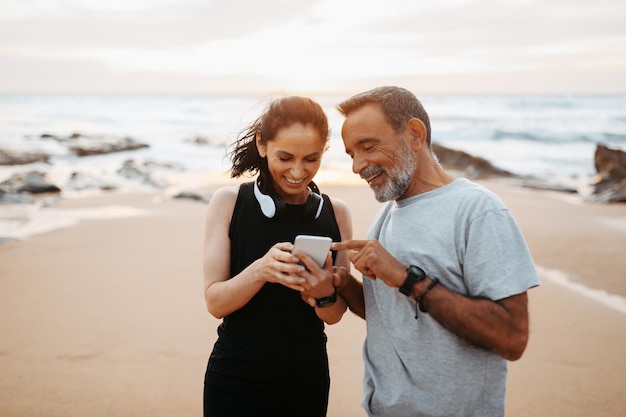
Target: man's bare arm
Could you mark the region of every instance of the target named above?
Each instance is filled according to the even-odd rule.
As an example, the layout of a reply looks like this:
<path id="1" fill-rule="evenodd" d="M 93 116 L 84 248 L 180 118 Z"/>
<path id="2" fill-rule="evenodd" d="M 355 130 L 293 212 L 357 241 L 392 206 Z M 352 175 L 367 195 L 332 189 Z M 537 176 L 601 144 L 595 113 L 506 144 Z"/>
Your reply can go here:
<path id="1" fill-rule="evenodd" d="M 334 268 L 335 276 L 335 285 L 338 293 L 346 302 L 350 310 L 361 318 L 365 319 L 365 308 L 363 288 L 363 283 L 350 274 L 350 273 L 346 268 L 340 267 Z"/>
<path id="2" fill-rule="evenodd" d="M 436 285 L 422 297 L 427 285 L 432 281 L 428 279 L 415 285 L 414 293 L 420 301 L 420 306 L 444 327 L 461 338 L 474 345 L 495 353 L 508 360 L 514 361 L 521 357 L 527 345 L 529 334 L 528 301 L 526 292 L 499 300 L 493 301 L 488 299 L 470 298 L 455 293 L 440 285 Z"/>
<path id="3" fill-rule="evenodd" d="M 481 298 L 471 298 L 452 292 L 440 284 L 435 286 L 425 295 L 426 289 L 433 279 L 428 278 L 415 284 L 411 296 L 419 301 L 421 306 L 436 320 L 443 326 L 467 342 L 497 354 L 508 360 L 518 360 L 524 352 L 528 341 L 529 327 L 527 296 L 526 292 L 497 301 Z M 402 264 L 390 254 L 375 240 L 353 240 L 333 243 L 333 250 L 350 250 L 350 261 L 363 275 L 372 279 L 380 279 L 394 289 L 402 285 L 407 275 L 407 266 Z"/>

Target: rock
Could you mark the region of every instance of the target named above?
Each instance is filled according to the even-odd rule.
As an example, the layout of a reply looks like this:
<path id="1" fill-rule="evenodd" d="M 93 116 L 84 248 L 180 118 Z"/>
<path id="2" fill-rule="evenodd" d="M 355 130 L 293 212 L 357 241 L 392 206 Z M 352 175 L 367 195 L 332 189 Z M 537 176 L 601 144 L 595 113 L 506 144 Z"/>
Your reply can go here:
<path id="1" fill-rule="evenodd" d="M 96 138 L 92 137 L 79 136 L 77 137 L 72 137 L 68 146 L 71 151 L 79 157 L 86 156 L 106 154 L 125 151 L 135 150 L 150 147 L 146 144 L 137 142 L 133 139 L 129 137 L 120 138 L 111 136 L 100 137 Z"/>
<path id="2" fill-rule="evenodd" d="M 473 156 L 462 151 L 455 150 L 433 143 L 432 146 L 434 152 L 442 165 L 449 169 L 463 171 L 465 176 L 469 178 L 484 178 L 492 176 L 504 176 L 508 177 L 515 176 L 510 172 L 493 166 L 490 162 L 483 158 Z"/>
<path id="3" fill-rule="evenodd" d="M 97 189 L 109 191 L 118 188 L 118 186 L 114 184 L 104 181 L 96 177 L 90 176 L 80 172 L 73 172 L 70 176 L 65 184 L 64 189 L 70 190 L 79 191 L 90 189 Z"/>
<path id="4" fill-rule="evenodd" d="M 626 177 L 626 152 L 621 150 L 608 148 L 607 146 L 601 144 L 597 144 L 594 159 L 595 168 L 601 180 L 620 180 Z"/>
<path id="5" fill-rule="evenodd" d="M 165 162 L 161 162 L 150 160 L 144 160 L 143 166 L 149 169 L 163 169 L 179 171 L 181 172 L 186 170 L 185 166 L 179 163 Z"/>
<path id="6" fill-rule="evenodd" d="M 521 185 L 526 188 L 532 189 L 561 192 L 573 194 L 579 193 L 577 189 L 572 187 L 556 183 L 554 183 L 536 179 L 525 179 Z"/>
<path id="7" fill-rule="evenodd" d="M 14 174 L 8 179 L 0 183 L 0 189 L 9 193 L 29 193 L 33 194 L 52 193 L 58 193 L 62 190 L 57 186 L 49 182 L 45 178 L 45 174 L 35 171 L 24 173 L 18 173 Z"/>
<path id="8" fill-rule="evenodd" d="M 595 168 L 598 175 L 599 181 L 594 184 L 594 190 L 592 195 L 589 200 L 595 202 L 626 202 L 626 152 L 618 149 L 612 149 L 602 144 L 598 144 L 595 151 L 594 160 Z"/>
<path id="9" fill-rule="evenodd" d="M 607 181 L 601 181 L 595 184 L 593 194 L 587 199 L 592 202 L 603 203 L 613 203 L 626 202 L 626 178 L 619 181 L 615 180 Z"/>
<path id="10" fill-rule="evenodd" d="M 140 183 L 158 188 L 163 188 L 167 185 L 162 181 L 157 180 L 153 178 L 151 170 L 149 166 L 137 164 L 134 160 L 126 160 L 116 172 L 118 174 L 127 179 L 142 182 Z"/>
<path id="11" fill-rule="evenodd" d="M 189 191 L 182 191 L 172 197 L 175 199 L 190 199 L 194 201 L 197 201 L 207 203 L 209 202 L 210 198 L 206 197 L 203 196 L 195 192 Z"/>
<path id="12" fill-rule="evenodd" d="M 36 162 L 48 162 L 50 157 L 48 154 L 41 152 L 27 152 L 11 151 L 4 149 L 0 149 L 0 165 L 21 165 L 28 164 Z"/>
<path id="13" fill-rule="evenodd" d="M 215 146 L 215 147 L 224 145 L 224 143 L 216 139 L 207 138 L 199 136 L 198 136 L 191 139 L 187 139 L 184 141 L 198 145 L 209 146 Z"/>
<path id="14" fill-rule="evenodd" d="M 32 194 L 25 193 L 19 194 L 20 193 L 6 192 L 0 189 L 0 205 L 5 203 L 10 204 L 31 204 L 35 202 L 35 200 Z"/>
<path id="15" fill-rule="evenodd" d="M 192 143 L 194 143 L 200 145 L 210 145 L 211 143 L 212 142 L 208 139 L 203 137 L 196 137 L 188 141 Z"/>
<path id="16" fill-rule="evenodd" d="M 80 157 L 85 156 L 98 155 L 118 152 L 135 150 L 149 147 L 149 144 L 140 143 L 129 137 L 122 137 L 107 135 L 94 136 L 90 135 L 85 135 L 76 132 L 66 137 L 45 133 L 39 136 L 43 139 L 52 139 L 68 147 L 71 152 Z"/>

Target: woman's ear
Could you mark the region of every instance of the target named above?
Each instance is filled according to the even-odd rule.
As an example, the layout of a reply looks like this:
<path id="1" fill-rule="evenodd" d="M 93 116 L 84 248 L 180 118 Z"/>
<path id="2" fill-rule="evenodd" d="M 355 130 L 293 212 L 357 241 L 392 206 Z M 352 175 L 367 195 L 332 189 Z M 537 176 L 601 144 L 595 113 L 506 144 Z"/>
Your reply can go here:
<path id="1" fill-rule="evenodd" d="M 262 143 L 261 136 L 259 132 L 257 132 L 255 136 L 256 147 L 261 158 L 265 158 L 266 156 L 266 146 Z"/>

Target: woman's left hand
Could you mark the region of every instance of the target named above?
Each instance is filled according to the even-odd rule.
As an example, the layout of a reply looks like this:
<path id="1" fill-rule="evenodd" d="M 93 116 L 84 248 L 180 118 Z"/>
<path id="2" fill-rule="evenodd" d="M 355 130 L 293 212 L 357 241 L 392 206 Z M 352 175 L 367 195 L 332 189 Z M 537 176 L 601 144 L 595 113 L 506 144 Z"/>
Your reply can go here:
<path id="1" fill-rule="evenodd" d="M 320 268 L 315 261 L 303 252 L 297 252 L 293 254 L 299 258 L 306 267 L 305 271 L 298 274 L 307 280 L 301 286 L 305 288 L 301 293 L 303 300 L 314 307 L 316 299 L 332 296 L 336 289 L 333 284 L 334 276 L 332 269 L 332 257 L 329 251 L 323 268 Z"/>

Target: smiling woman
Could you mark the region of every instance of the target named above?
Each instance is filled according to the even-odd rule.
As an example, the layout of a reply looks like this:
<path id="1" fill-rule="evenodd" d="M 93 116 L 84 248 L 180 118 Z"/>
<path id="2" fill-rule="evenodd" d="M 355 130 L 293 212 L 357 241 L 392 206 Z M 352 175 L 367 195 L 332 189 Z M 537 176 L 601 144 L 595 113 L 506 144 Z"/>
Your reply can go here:
<path id="1" fill-rule="evenodd" d="M 256 415 L 326 417 L 330 381 L 324 324 L 337 324 L 346 310 L 345 301 L 335 296 L 333 266 L 348 267 L 347 254 L 326 252 L 322 268 L 302 251 L 294 252 L 294 239 L 299 235 L 325 236 L 337 242 L 352 237 L 351 214 L 344 203 L 321 193 L 313 181 L 329 139 L 328 120 L 321 106 L 312 99 L 296 96 L 274 99 L 261 115 L 240 133 L 231 153 L 231 177 L 259 173 L 258 177 L 237 187 L 223 187 L 213 194 L 207 212 L 204 252 L 204 295 L 208 312 L 223 321 L 218 330 L 219 337 L 210 356 L 204 382 L 204 416 Z"/>
<path id="2" fill-rule="evenodd" d="M 312 181 L 321 164 L 321 159 L 325 144 L 313 127 L 297 123 L 288 127 L 282 128 L 271 141 L 263 141 L 258 134 L 256 138 L 256 143 L 260 156 L 267 159 L 268 169 L 276 190 L 285 202 L 289 204 L 303 204 L 309 196 L 306 194 L 302 194 L 302 190 Z"/>

